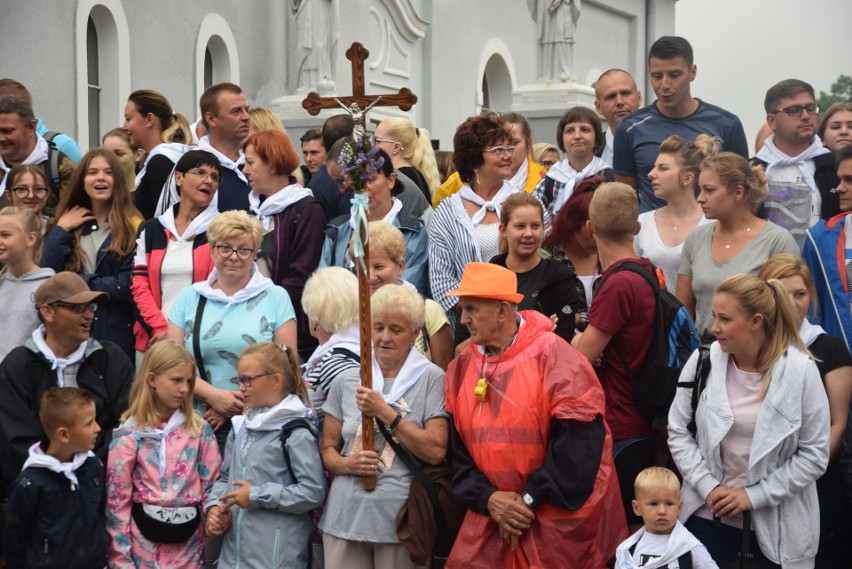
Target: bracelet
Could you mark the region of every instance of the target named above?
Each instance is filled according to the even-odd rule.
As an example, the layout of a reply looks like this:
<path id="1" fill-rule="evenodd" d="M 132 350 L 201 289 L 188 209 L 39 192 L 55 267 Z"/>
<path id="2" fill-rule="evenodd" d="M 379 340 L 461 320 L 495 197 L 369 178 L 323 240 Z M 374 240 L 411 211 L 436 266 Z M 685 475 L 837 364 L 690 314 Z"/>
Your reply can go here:
<path id="1" fill-rule="evenodd" d="M 397 415 L 395 419 L 391 422 L 389 426 L 389 431 L 394 432 L 397 427 L 402 419 L 402 415 L 401 413 L 397 413 Z"/>

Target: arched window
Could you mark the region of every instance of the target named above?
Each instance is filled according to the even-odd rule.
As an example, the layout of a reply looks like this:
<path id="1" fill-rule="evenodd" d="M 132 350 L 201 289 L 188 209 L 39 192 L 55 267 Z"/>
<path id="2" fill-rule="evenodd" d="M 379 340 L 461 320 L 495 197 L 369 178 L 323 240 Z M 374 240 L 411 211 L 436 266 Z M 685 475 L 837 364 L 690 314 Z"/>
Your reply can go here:
<path id="1" fill-rule="evenodd" d="M 198 99 L 206 88 L 216 83 L 227 82 L 239 84 L 239 62 L 235 38 L 226 20 L 219 14 L 211 13 L 206 16 L 200 26 L 196 46 L 196 99 Z"/>
<path id="2" fill-rule="evenodd" d="M 483 109 L 503 112 L 511 110 L 512 102 L 512 89 L 513 91 L 512 79 L 508 68 L 503 58 L 498 54 L 493 54 L 487 62 L 482 78 L 482 105 Z"/>
<path id="3" fill-rule="evenodd" d="M 130 92 L 130 81 L 129 32 L 124 13 L 120 0 L 80 0 L 77 9 L 76 27 L 77 95 L 77 140 L 82 149 L 99 147 L 102 133 L 122 125 L 124 104 Z"/>

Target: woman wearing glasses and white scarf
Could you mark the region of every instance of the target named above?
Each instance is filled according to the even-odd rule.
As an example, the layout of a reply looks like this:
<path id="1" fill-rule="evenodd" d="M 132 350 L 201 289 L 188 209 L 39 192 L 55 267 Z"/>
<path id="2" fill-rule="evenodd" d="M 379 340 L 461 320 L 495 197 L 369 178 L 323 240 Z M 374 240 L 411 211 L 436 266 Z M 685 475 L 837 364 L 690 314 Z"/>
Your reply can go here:
<path id="1" fill-rule="evenodd" d="M 245 212 L 235 210 L 222 213 L 209 224 L 208 237 L 214 269 L 207 279 L 185 288 L 177 295 L 170 312 L 167 337 L 184 345 L 195 357 L 199 375 L 195 389 L 195 398 L 204 403 L 207 410 L 205 418 L 216 431 L 221 451 L 230 429 L 230 417 L 243 411 L 242 397 L 235 380 L 239 355 L 247 346 L 260 342 L 272 342 L 295 349 L 297 337 L 294 308 L 286 291 L 261 274 L 254 260 L 262 239 L 262 226 L 259 220 Z"/>
<path id="2" fill-rule="evenodd" d="M 507 197 L 520 191 L 509 183 L 514 156 L 514 147 L 509 146 L 513 136 L 509 124 L 495 112 L 469 118 L 457 128 L 454 138 L 454 163 L 461 179 L 465 184 L 458 192 L 441 201 L 432 218 L 429 230 L 429 271 L 432 295 L 447 313 L 453 328 L 457 319 L 452 311 L 458 300 L 454 297 L 446 297 L 445 293 L 456 288 L 461 280 L 464 268 L 470 262 L 487 262 L 499 253 L 499 223 L 500 207 Z"/>

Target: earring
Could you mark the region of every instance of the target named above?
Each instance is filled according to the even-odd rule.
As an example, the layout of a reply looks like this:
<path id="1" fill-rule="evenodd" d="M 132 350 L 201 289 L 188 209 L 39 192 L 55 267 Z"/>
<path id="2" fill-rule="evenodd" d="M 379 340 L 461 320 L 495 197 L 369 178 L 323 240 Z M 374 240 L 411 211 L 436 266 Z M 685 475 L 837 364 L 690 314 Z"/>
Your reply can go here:
<path id="1" fill-rule="evenodd" d="M 476 183 L 478 185 L 480 184 L 480 180 L 478 170 L 476 170 L 474 171 L 475 175 Z"/>

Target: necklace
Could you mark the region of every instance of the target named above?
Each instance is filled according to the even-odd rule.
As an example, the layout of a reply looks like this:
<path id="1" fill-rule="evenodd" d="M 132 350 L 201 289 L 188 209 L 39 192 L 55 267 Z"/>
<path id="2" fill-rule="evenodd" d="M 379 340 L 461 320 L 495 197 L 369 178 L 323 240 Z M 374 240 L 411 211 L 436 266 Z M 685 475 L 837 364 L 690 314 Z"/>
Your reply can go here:
<path id="1" fill-rule="evenodd" d="M 726 245 L 725 243 L 725 249 L 730 249 L 731 247 L 731 243 L 727 243 Z M 747 233 L 750 232 L 751 228 L 751 226 L 750 226 L 745 229 L 746 234 Z M 734 235 L 732 232 L 731 236 L 733 237 Z"/>

